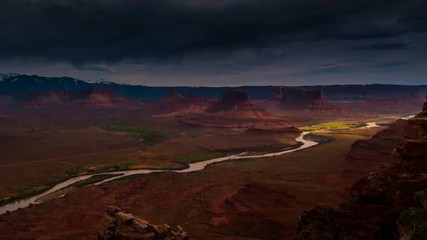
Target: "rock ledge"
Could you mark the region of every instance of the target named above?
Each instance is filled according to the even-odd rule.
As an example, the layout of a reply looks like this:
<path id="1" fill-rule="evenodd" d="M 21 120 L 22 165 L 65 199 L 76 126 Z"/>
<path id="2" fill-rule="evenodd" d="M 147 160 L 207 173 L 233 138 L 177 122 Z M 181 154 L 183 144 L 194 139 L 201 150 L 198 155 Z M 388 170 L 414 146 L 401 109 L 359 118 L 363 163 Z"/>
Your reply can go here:
<path id="1" fill-rule="evenodd" d="M 113 206 L 109 206 L 107 209 L 107 213 L 102 220 L 98 232 L 98 239 L 101 240 L 185 240 L 189 239 L 189 235 L 178 225 L 174 231 L 168 224 L 158 225 L 154 225 L 145 220 L 138 218 L 131 214 L 123 212 L 120 208 Z"/>

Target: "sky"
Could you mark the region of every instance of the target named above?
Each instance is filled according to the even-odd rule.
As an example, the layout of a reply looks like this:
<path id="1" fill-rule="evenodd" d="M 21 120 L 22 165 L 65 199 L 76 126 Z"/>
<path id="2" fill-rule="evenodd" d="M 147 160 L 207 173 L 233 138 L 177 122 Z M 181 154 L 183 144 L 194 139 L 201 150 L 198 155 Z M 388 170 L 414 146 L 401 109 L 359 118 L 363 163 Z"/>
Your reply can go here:
<path id="1" fill-rule="evenodd" d="M 130 84 L 158 86 L 228 86 L 251 85 L 312 85 L 381 83 L 414 85 L 427 84 L 427 0 L 258 0 L 0 0 L 0 73 L 18 73 L 48 76 L 68 76 L 85 80 L 104 80 Z"/>

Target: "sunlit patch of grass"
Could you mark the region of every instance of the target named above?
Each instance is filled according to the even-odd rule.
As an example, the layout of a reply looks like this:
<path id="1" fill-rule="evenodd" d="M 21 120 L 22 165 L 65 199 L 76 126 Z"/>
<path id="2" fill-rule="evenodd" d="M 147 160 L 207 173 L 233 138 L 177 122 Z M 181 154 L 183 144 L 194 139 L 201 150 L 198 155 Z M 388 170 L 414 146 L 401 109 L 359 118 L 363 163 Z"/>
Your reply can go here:
<path id="1" fill-rule="evenodd" d="M 328 122 L 326 123 L 321 123 L 323 124 L 305 126 L 300 128 L 301 131 L 308 131 L 327 130 L 346 130 L 350 129 L 363 127 L 367 125 L 363 123 L 355 123 L 335 122 Z"/>

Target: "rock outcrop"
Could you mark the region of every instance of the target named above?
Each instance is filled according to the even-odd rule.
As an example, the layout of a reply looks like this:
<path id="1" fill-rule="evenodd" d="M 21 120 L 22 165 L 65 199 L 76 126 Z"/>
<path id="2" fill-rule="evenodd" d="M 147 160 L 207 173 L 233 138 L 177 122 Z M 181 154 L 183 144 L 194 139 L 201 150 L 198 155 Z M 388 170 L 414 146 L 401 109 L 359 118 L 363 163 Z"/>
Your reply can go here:
<path id="1" fill-rule="evenodd" d="M 206 108 L 206 113 L 208 114 L 230 118 L 239 119 L 243 118 L 250 119 L 257 119 L 276 118 L 276 116 L 253 104 L 249 99 L 248 94 L 244 92 L 234 91 L 228 91 L 223 94 L 222 99 L 220 99 L 207 109 Z"/>
<path id="2" fill-rule="evenodd" d="M 118 107 L 124 107 L 131 108 L 136 107 L 134 102 L 132 102 L 116 94 L 112 91 L 107 89 L 91 89 L 84 92 L 82 97 L 74 101 L 72 105 L 83 106 L 89 108 L 102 108 L 102 109 Z"/>
<path id="3" fill-rule="evenodd" d="M 249 97 L 247 93 L 243 92 L 235 91 L 227 91 L 226 93 L 225 91 L 221 100 L 225 102 L 231 102 L 229 103 L 235 102 L 233 103 L 245 102 L 249 101 Z"/>
<path id="4" fill-rule="evenodd" d="M 170 112 L 161 115 L 178 116 L 184 117 L 179 121 L 185 125 L 199 126 L 221 128 L 248 129 L 261 129 L 266 130 L 277 129 L 289 132 L 295 132 L 295 128 L 292 127 L 289 122 L 282 118 L 266 111 L 262 108 L 257 106 L 251 102 L 247 93 L 236 91 L 226 91 L 220 99 L 216 101 L 206 100 L 191 96 L 186 97 L 172 101 L 160 101 L 157 105 L 170 110 L 162 112 Z"/>
<path id="5" fill-rule="evenodd" d="M 101 240 L 172 240 L 182 240 L 189 239 L 189 235 L 179 226 L 176 227 L 176 230 L 172 230 L 170 226 L 166 224 L 160 225 L 154 225 L 131 214 L 123 212 L 120 208 L 112 206 L 108 206 L 107 213 L 102 220 L 101 224 L 98 231 L 98 239 Z"/>
<path id="6" fill-rule="evenodd" d="M 242 107 L 247 108 L 246 105 L 250 105 L 252 106 L 249 102 L 249 97 L 247 93 L 235 91 L 226 91 L 228 92 L 224 92 L 222 98 L 220 99 L 214 104 L 209 108 L 205 111 L 208 113 L 215 113 L 231 111 L 235 110 Z"/>
<path id="7" fill-rule="evenodd" d="M 184 97 L 184 96 L 180 94 L 175 90 L 177 89 L 172 88 L 168 90 L 170 91 L 169 92 L 168 95 L 164 98 L 160 100 L 160 102 L 164 102 L 179 101 L 185 98 Z"/>
<path id="8" fill-rule="evenodd" d="M 25 96 L 18 100 L 18 105 L 23 107 L 32 108 L 45 108 L 54 107 L 58 108 L 69 107 L 82 107 L 92 109 L 124 108 L 138 108 L 140 103 L 126 99 L 118 95 L 111 90 L 107 89 L 86 89 L 88 90 L 74 91 L 58 91 L 36 92 Z"/>
<path id="9" fill-rule="evenodd" d="M 172 116 L 193 114 L 197 114 L 204 113 L 206 109 L 212 106 L 214 100 L 201 98 L 193 95 L 185 96 L 179 94 L 176 90 L 171 88 L 168 95 L 164 98 L 148 107 L 147 111 L 151 113 L 156 116 Z"/>
<path id="10" fill-rule="evenodd" d="M 265 106 L 267 110 L 277 113 L 298 113 L 310 116 L 334 116 L 346 114 L 343 108 L 338 104 L 333 103 L 325 98 L 321 90 L 317 89 L 302 87 L 297 88 L 285 87 L 280 87 L 276 92 L 273 98 L 269 100 L 260 103 L 261 106 Z"/>
<path id="11" fill-rule="evenodd" d="M 280 88 L 279 92 L 282 94 L 276 94 L 276 96 L 281 95 L 280 103 L 281 108 L 285 110 L 298 110 L 307 109 L 312 106 L 318 101 L 322 100 L 323 98 L 322 94 L 320 90 L 312 89 L 307 89 L 287 88 Z"/>
<path id="12" fill-rule="evenodd" d="M 26 96 L 21 98 L 19 101 L 19 105 L 23 107 L 34 108 L 42 108 L 54 106 L 61 106 L 67 102 L 70 97 L 70 94 L 66 92 L 62 91 L 63 92 L 55 91 L 48 91 L 46 92 L 42 92 L 30 94 Z"/>
<path id="13" fill-rule="evenodd" d="M 362 239 L 367 240 L 372 239 L 379 240 L 398 239 L 403 231 L 399 222 L 402 211 L 406 209 L 413 209 L 421 206 L 415 196 L 420 193 L 424 193 L 427 188 L 427 104 L 424 104 L 423 111 L 408 121 L 405 133 L 405 140 L 393 151 L 394 166 L 384 171 L 371 173 L 354 184 L 351 190 L 351 199 L 336 208 L 325 206 L 318 206 L 302 214 L 299 223 L 294 239 L 300 240 L 317 239 L 332 239 L 336 240 L 345 239 Z M 410 238 L 409 239 L 425 239 L 425 238 Z"/>
<path id="14" fill-rule="evenodd" d="M 417 95 L 410 95 L 408 96 L 403 96 L 391 98 L 379 98 L 369 99 L 361 101 L 358 101 L 347 104 L 347 107 L 356 110 L 369 113 L 382 114 L 401 114 L 414 113 L 419 111 L 419 105 L 423 103 L 423 96 Z"/>

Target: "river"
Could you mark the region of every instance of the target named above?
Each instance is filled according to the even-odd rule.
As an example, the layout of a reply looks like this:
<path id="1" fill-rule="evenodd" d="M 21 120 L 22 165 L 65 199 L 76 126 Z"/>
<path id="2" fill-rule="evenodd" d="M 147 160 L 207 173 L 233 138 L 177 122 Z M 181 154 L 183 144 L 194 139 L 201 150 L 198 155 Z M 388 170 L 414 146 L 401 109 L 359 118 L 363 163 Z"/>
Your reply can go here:
<path id="1" fill-rule="evenodd" d="M 65 188 L 73 184 L 90 178 L 94 176 L 109 174 L 120 175 L 105 179 L 93 184 L 97 185 L 111 181 L 128 176 L 142 174 L 169 172 L 186 173 L 200 171 L 212 164 L 232 160 L 261 158 L 277 156 L 294 152 L 309 148 L 318 145 L 317 142 L 310 140 L 304 137 L 310 132 L 304 132 L 294 140 L 301 144 L 297 147 L 291 147 L 281 150 L 283 151 L 254 155 L 246 155 L 246 153 L 236 154 L 193 163 L 189 164 L 187 168 L 179 170 L 146 170 L 148 169 L 119 171 L 100 173 L 89 175 L 84 175 L 72 178 L 69 179 L 56 185 L 52 188 L 44 192 L 34 196 L 12 202 L 0 207 L 0 215 L 8 212 L 15 211 L 21 208 L 25 208 L 31 205 L 41 203 L 40 199 L 52 193 Z M 380 127 L 374 122 L 369 122 L 364 128 Z"/>

